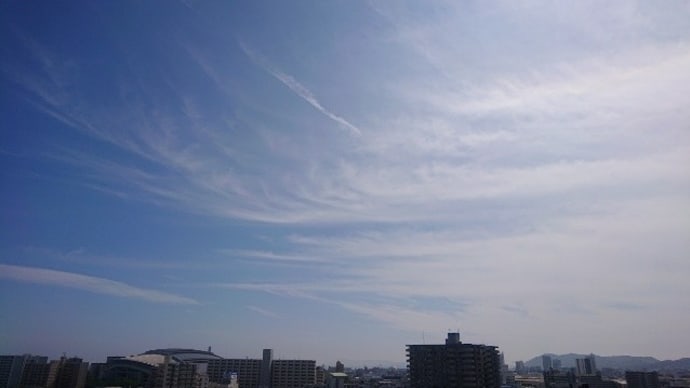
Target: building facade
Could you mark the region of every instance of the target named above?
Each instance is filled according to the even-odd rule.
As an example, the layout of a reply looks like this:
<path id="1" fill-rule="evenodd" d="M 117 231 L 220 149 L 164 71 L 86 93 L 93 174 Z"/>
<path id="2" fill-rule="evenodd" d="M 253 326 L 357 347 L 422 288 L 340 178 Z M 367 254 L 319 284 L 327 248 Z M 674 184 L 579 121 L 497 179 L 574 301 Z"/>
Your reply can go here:
<path id="1" fill-rule="evenodd" d="M 20 384 L 25 361 L 27 356 L 23 355 L 6 355 L 4 356 L 0 356 L 0 388 L 11 388 L 16 387 Z"/>
<path id="2" fill-rule="evenodd" d="M 210 360 L 208 364 L 207 371 L 209 381 L 220 384 L 229 382 L 233 375 L 236 376 L 239 388 L 258 388 L 259 384 L 262 362 L 262 360 L 256 359 L 219 359 L 217 360 Z"/>
<path id="3" fill-rule="evenodd" d="M 626 371 L 625 376 L 626 382 L 628 388 L 660 388 L 659 376 L 657 372 L 646 372 Z"/>
<path id="4" fill-rule="evenodd" d="M 545 388 L 578 388 L 576 377 L 571 371 L 561 371 L 552 368 L 548 370 L 543 372 L 544 382 Z"/>
<path id="5" fill-rule="evenodd" d="M 581 376 L 586 375 L 596 375 L 597 371 L 595 357 L 593 354 L 589 356 L 582 359 L 576 359 L 576 366 L 577 374 Z"/>
<path id="6" fill-rule="evenodd" d="M 551 368 L 552 370 L 552 360 L 551 356 L 547 355 L 543 355 L 542 358 L 542 370 L 545 371 L 549 371 Z"/>
<path id="7" fill-rule="evenodd" d="M 226 384 L 231 376 L 236 376 L 239 388 L 301 388 L 314 385 L 316 381 L 316 360 L 273 360 L 273 353 L 271 349 L 264 349 L 262 353 L 262 359 L 220 359 L 208 361 L 207 374 L 210 382 L 220 384 Z"/>
<path id="8" fill-rule="evenodd" d="M 500 373 L 500 359 L 498 350 L 496 346 L 465 344 L 459 341 L 459 333 L 449 333 L 445 345 L 407 345 L 408 367 L 411 388 L 500 388 L 501 384 Z"/>
<path id="9" fill-rule="evenodd" d="M 56 388 L 85 388 L 88 370 L 88 363 L 79 358 L 67 358 L 63 357 L 58 361 L 57 370 L 53 387 Z"/>
<path id="10" fill-rule="evenodd" d="M 306 386 L 310 386 L 316 383 L 316 360 L 273 360 L 271 367 L 271 384 L 270 388 L 303 388 Z"/>

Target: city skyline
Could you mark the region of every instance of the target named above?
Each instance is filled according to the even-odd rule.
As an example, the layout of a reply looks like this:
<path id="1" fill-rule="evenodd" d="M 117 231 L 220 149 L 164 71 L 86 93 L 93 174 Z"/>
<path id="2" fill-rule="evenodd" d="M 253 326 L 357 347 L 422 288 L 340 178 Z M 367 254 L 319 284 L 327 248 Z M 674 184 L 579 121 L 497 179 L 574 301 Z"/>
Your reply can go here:
<path id="1" fill-rule="evenodd" d="M 402 361 L 406 343 L 442 343 L 448 330 L 460 330 L 461 342 L 497 345 L 509 364 L 545 353 L 630 354 L 678 360 L 690 349 L 690 237 L 690 7 L 687 2 L 472 3 L 468 2 L 186 2 L 4 2 L 0 5 L 1 229 L 0 240 L 0 346 L 4 353 L 23 352 L 53 356 L 74 350 L 83 358 L 169 347 L 208 348 L 226 357 L 252 356 L 257 349 L 276 349 L 275 358 Z"/>
<path id="2" fill-rule="evenodd" d="M 548 353 L 534 356 L 530 358 L 516 361 L 511 364 L 505 361 L 505 355 L 498 347 L 486 344 L 472 344 L 462 343 L 468 346 L 476 346 L 488 348 L 496 348 L 505 369 L 518 374 L 527 374 L 545 372 L 551 370 L 563 372 L 568 371 L 577 376 L 584 375 L 594 375 L 604 370 L 609 378 L 617 372 L 647 370 L 672 375 L 678 371 L 687 370 L 690 364 L 690 357 L 686 357 L 676 360 L 660 360 L 646 355 L 605 355 L 568 353 L 562 354 Z M 268 354 L 268 358 L 275 360 L 293 360 L 297 359 L 284 354 L 277 358 L 273 357 L 273 349 L 255 349 L 255 353 L 242 355 L 236 354 L 230 356 L 217 353 L 210 345 L 207 349 L 195 348 L 183 348 L 175 347 L 171 348 L 151 349 L 114 354 L 105 350 L 100 351 L 105 356 L 88 359 L 76 352 L 65 351 L 58 355 L 38 354 L 18 351 L 13 354 L 0 354 L 4 357 L 26 357 L 39 360 L 54 360 L 75 358 L 91 363 L 103 363 L 110 359 L 135 359 L 152 354 L 184 353 L 188 355 L 193 354 L 209 354 L 220 359 L 258 362 Z M 406 369 L 407 361 L 373 360 L 349 360 L 341 357 L 333 360 L 319 360 L 307 355 L 299 359 L 305 361 L 314 361 L 316 366 L 336 369 L 338 371 L 344 369 L 383 368 Z M 428 347 L 443 347 L 443 343 L 405 344 L 408 354 L 411 347 L 421 348 Z M 448 338 L 460 333 L 447 333 Z M 597 362 L 603 362 L 603 367 L 597 366 Z M 589 362 L 590 367 L 581 367 Z M 553 362 L 544 361 L 549 359 Z M 548 366 L 544 368 L 546 362 Z"/>

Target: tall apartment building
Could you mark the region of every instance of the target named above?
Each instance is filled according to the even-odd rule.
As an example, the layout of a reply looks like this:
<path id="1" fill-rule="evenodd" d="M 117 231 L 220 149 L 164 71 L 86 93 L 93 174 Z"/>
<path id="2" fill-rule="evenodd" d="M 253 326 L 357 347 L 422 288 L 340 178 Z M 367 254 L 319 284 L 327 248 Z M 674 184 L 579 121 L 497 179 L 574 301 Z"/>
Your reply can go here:
<path id="1" fill-rule="evenodd" d="M 500 359 L 498 350 L 496 346 L 465 344 L 460 341 L 459 333 L 449 333 L 445 345 L 407 345 L 408 367 L 411 388 L 499 388 L 501 383 L 500 378 Z"/>
<path id="2" fill-rule="evenodd" d="M 35 356 L 28 354 L 23 355 L 10 355 L 0 356 L 0 388 L 15 388 L 21 385 L 23 377 L 27 369 L 31 370 L 30 365 L 48 365 L 48 358 L 43 356 Z"/>
<path id="3" fill-rule="evenodd" d="M 545 388 L 578 388 L 576 377 L 571 371 L 562 371 L 552 368 L 543 372 L 544 384 Z"/>
<path id="4" fill-rule="evenodd" d="M 5 355 L 0 357 L 0 388 L 13 388 L 18 386 L 21 380 L 23 370 L 27 355 Z"/>
<path id="5" fill-rule="evenodd" d="M 316 360 L 273 360 L 271 371 L 271 388 L 303 388 L 308 385 L 313 385 L 316 381 Z"/>
<path id="6" fill-rule="evenodd" d="M 86 378 L 89 365 L 78 358 L 69 358 L 63 357 L 58 360 L 54 360 L 48 363 L 48 358 L 41 356 L 22 355 L 20 356 L 0 356 L 0 388 L 83 388 L 86 383 Z"/>
<path id="7" fill-rule="evenodd" d="M 264 349 L 262 354 L 263 356 L 262 360 L 260 373 L 259 378 L 259 388 L 270 388 L 271 384 L 271 379 L 272 363 L 273 353 L 272 349 Z"/>
<path id="8" fill-rule="evenodd" d="M 543 355 L 542 358 L 542 367 L 543 371 L 547 371 L 551 369 L 552 369 L 552 358 L 548 355 Z"/>
<path id="9" fill-rule="evenodd" d="M 264 349 L 262 353 L 262 359 L 217 359 L 208 361 L 207 374 L 210 382 L 222 384 L 227 383 L 231 376 L 236 376 L 240 388 L 302 388 L 306 385 L 313 385 L 316 381 L 316 360 L 273 360 L 273 354 L 271 349 Z"/>
<path id="10" fill-rule="evenodd" d="M 562 361 L 559 359 L 553 359 L 552 362 L 552 368 L 556 370 L 560 370 L 562 366 Z"/>
<path id="11" fill-rule="evenodd" d="M 577 374 L 581 376 L 584 375 L 595 375 L 597 372 L 596 364 L 595 360 L 595 356 L 593 354 L 583 359 L 576 359 L 576 364 Z"/>
<path id="12" fill-rule="evenodd" d="M 255 359 L 218 359 L 216 360 L 209 360 L 207 370 L 207 374 L 210 381 L 216 383 L 227 383 L 233 375 L 237 377 L 239 388 L 258 388 L 263 360 Z"/>
<path id="13" fill-rule="evenodd" d="M 67 358 L 63 357 L 57 361 L 57 372 L 53 388 L 83 388 L 85 387 L 88 370 L 88 363 L 79 358 Z"/>
<path id="14" fill-rule="evenodd" d="M 526 373 L 527 369 L 526 369 L 524 361 L 516 361 L 515 364 L 515 371 L 517 374 L 521 374 Z"/>
<path id="15" fill-rule="evenodd" d="M 198 365 L 193 363 L 187 363 L 171 362 L 170 356 L 166 356 L 164 363 L 159 365 L 153 374 L 153 386 L 157 388 L 202 388 L 206 386 L 208 382 L 206 375 L 199 374 L 197 371 Z"/>
<path id="16" fill-rule="evenodd" d="M 20 387 L 25 388 L 42 388 L 55 386 L 54 385 L 58 372 L 59 362 L 54 360 L 48 363 L 46 356 L 42 359 L 26 363 L 22 375 Z"/>
<path id="17" fill-rule="evenodd" d="M 626 371 L 625 375 L 627 386 L 629 388 L 659 388 L 660 386 L 659 377 L 657 372 L 646 372 Z"/>
<path id="18" fill-rule="evenodd" d="M 326 372 L 323 367 L 317 366 L 315 369 L 315 384 L 318 385 L 324 384 L 326 379 Z"/>

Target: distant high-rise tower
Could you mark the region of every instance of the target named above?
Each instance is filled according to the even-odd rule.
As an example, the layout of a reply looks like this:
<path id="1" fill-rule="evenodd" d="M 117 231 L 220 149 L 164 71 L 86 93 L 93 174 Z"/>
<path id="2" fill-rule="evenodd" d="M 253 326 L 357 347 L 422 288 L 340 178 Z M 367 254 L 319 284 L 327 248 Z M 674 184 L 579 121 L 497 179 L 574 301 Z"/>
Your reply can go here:
<path id="1" fill-rule="evenodd" d="M 88 370 L 88 363 L 79 358 L 68 358 L 62 357 L 59 362 L 59 365 L 54 385 L 55 388 L 81 388 L 85 387 Z"/>
<path id="2" fill-rule="evenodd" d="M 499 354 L 500 376 L 501 381 L 501 385 L 507 385 L 508 377 L 510 373 L 508 369 L 508 365 L 506 364 L 505 363 L 505 359 L 504 355 L 501 351 Z"/>
<path id="3" fill-rule="evenodd" d="M 548 354 L 547 356 L 546 354 L 542 356 L 542 366 L 544 371 L 549 371 L 552 367 L 552 359 Z"/>
<path id="4" fill-rule="evenodd" d="M 27 355 L 9 355 L 5 356 L 0 356 L 0 388 L 13 388 L 19 386 L 26 361 L 28 357 Z"/>
<path id="5" fill-rule="evenodd" d="M 596 364 L 596 357 L 592 352 L 588 358 L 591 360 L 591 364 L 593 372 L 594 373 L 596 374 L 598 371 Z"/>
<path id="6" fill-rule="evenodd" d="M 316 361 L 312 360 L 281 360 L 280 359 L 272 361 L 271 380 L 271 388 L 302 388 L 306 386 L 313 386 L 316 381 Z"/>
<path id="7" fill-rule="evenodd" d="M 516 361 L 515 364 L 515 372 L 518 374 L 522 374 L 526 372 L 524 361 Z"/>
<path id="8" fill-rule="evenodd" d="M 556 370 L 560 370 L 561 366 L 562 368 L 562 363 L 560 359 L 553 359 L 552 362 L 552 368 Z"/>
<path id="9" fill-rule="evenodd" d="M 272 349 L 263 349 L 263 355 L 259 379 L 259 388 L 270 388 L 271 384 L 272 357 Z"/>
<path id="10" fill-rule="evenodd" d="M 459 332 L 450 332 L 452 333 L 448 333 L 446 341 L 445 340 L 446 345 L 457 344 L 461 343 L 460 342 L 460 337 Z"/>
<path id="11" fill-rule="evenodd" d="M 445 345 L 407 345 L 408 365 L 411 388 L 434 388 L 438 387 L 451 388 L 459 387 L 466 388 L 499 388 L 501 384 L 500 377 L 500 359 L 497 347 L 484 345 L 465 344 L 459 341 L 459 333 L 449 333 Z"/>
<path id="12" fill-rule="evenodd" d="M 576 359 L 576 364 L 577 374 L 581 376 L 586 375 L 595 375 L 597 372 L 595 358 L 596 357 L 592 354 L 582 359 Z"/>

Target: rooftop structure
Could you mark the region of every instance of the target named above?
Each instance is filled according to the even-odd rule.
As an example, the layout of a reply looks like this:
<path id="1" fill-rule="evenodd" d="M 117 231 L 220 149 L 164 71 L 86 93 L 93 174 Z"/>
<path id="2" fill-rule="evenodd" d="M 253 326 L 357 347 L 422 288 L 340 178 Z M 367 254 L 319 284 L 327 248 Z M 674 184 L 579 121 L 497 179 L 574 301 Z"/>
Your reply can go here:
<path id="1" fill-rule="evenodd" d="M 201 386 L 206 375 L 206 369 L 209 361 L 223 359 L 211 352 L 192 349 L 169 348 L 150 350 L 141 354 L 124 357 L 109 357 L 106 363 L 100 367 L 99 379 L 112 385 L 135 385 L 144 387 L 173 386 L 187 386 L 192 387 Z"/>

